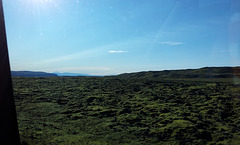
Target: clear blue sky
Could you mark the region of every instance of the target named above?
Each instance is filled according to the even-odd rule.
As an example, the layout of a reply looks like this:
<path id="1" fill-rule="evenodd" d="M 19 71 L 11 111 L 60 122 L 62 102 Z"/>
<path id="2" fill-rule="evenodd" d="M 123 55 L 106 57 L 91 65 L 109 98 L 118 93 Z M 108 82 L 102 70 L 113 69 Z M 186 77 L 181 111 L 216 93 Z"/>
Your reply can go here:
<path id="1" fill-rule="evenodd" d="M 118 74 L 120 73 L 155 70 L 194 68 L 209 66 L 236 66 L 240 64 L 240 0 L 3 0 L 11 68 L 13 70 L 23 70 L 53 72 L 62 72 L 83 73 L 97 75 Z"/>

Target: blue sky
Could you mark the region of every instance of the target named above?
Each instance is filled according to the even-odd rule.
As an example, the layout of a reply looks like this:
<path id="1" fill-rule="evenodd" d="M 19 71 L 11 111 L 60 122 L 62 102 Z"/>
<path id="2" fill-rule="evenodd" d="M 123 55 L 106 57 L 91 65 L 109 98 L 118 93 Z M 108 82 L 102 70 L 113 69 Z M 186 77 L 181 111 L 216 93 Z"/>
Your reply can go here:
<path id="1" fill-rule="evenodd" d="M 82 73 L 96 75 L 104 75 L 153 70 L 179 69 L 190 68 L 198 68 L 208 66 L 236 66 L 240 64 L 240 6 L 240 1 L 236 0 L 3 0 L 11 68 L 13 70 L 23 70 L 53 72 L 63 72 Z"/>

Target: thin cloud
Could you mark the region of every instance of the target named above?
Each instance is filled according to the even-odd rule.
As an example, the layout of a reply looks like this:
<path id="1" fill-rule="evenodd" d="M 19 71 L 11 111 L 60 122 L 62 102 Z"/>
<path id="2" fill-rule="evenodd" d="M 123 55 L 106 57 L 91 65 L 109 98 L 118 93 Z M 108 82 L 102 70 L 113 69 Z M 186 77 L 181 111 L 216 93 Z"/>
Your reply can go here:
<path id="1" fill-rule="evenodd" d="M 112 53 L 125 53 L 129 51 L 116 51 L 112 50 L 107 52 Z"/>
<path id="2" fill-rule="evenodd" d="M 159 42 L 162 44 L 171 45 L 181 45 L 185 43 L 181 42 L 176 42 L 167 41 L 163 42 Z"/>
<path id="3" fill-rule="evenodd" d="M 180 45 L 185 44 L 183 42 L 179 42 L 167 41 L 160 41 L 157 39 L 136 39 L 135 42 L 140 43 L 145 43 L 154 44 L 158 44 L 173 45 Z"/>

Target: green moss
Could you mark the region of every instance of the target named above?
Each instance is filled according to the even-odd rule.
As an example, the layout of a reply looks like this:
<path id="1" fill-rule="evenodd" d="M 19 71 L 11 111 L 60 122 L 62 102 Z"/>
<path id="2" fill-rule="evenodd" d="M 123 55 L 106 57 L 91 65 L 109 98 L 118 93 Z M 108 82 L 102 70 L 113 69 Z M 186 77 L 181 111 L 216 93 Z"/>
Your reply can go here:
<path id="1" fill-rule="evenodd" d="M 21 139 L 28 144 L 95 144 L 199 144 L 239 144 L 240 112 L 240 100 L 239 98 L 240 88 L 229 82 L 216 82 L 192 81 L 164 80 L 158 81 L 139 79 L 125 79 L 84 77 L 28 78 L 19 78 L 13 78 L 14 91 Z"/>

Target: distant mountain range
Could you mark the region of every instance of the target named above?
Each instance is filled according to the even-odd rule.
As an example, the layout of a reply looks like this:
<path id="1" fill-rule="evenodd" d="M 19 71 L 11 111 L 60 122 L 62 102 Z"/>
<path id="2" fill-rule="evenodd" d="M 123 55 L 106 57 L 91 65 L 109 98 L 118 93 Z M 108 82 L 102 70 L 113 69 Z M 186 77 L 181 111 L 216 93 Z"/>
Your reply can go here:
<path id="1" fill-rule="evenodd" d="M 11 75 L 13 76 L 20 77 L 46 77 L 59 76 L 56 74 L 52 73 L 40 72 L 26 71 L 11 71 Z"/>
<path id="2" fill-rule="evenodd" d="M 195 69 L 190 69 L 174 70 L 154 71 L 147 71 L 132 73 L 126 73 L 114 76 L 110 76 L 112 77 L 119 78 L 131 79 L 130 78 L 134 79 L 138 78 L 145 79 L 151 79 L 149 78 L 155 79 L 172 78 L 176 79 L 177 78 L 228 78 L 239 77 L 240 79 L 240 67 L 203 67 L 205 68 Z M 56 72 L 52 73 L 41 72 L 25 71 L 13 71 L 11 72 L 12 76 L 25 77 L 41 77 L 60 76 L 92 76 L 92 75 L 76 73 L 60 73 Z"/>
<path id="3" fill-rule="evenodd" d="M 59 76 L 94 76 L 92 75 L 85 74 L 75 73 L 66 73 L 68 72 L 63 73 L 57 72 L 51 73 L 43 72 L 27 71 L 11 71 L 11 75 L 15 77 L 49 77 L 56 76 L 54 77 Z"/>
<path id="4" fill-rule="evenodd" d="M 92 76 L 87 74 L 74 73 L 70 73 L 66 72 L 62 73 L 58 72 L 54 72 L 54 74 L 57 74 L 59 76 Z"/>

